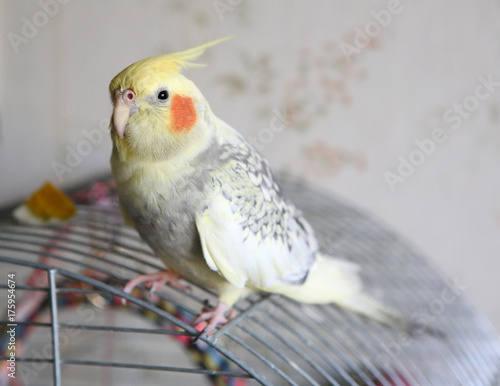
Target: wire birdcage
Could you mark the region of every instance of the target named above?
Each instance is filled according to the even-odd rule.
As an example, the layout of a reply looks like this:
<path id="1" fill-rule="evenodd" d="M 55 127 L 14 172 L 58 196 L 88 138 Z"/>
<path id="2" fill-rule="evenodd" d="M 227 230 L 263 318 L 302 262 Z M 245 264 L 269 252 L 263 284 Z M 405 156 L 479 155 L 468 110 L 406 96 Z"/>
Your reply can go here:
<path id="1" fill-rule="evenodd" d="M 460 281 L 446 279 L 404 240 L 370 217 L 344 202 L 285 178 L 282 182 L 285 192 L 301 209 L 316 231 L 322 249 L 325 253 L 357 262 L 363 267 L 362 275 L 368 291 L 376 298 L 407 315 L 422 325 L 444 333 L 442 337 L 424 332 L 410 336 L 331 305 L 321 306 L 301 304 L 277 295 L 255 294 L 237 303 L 238 316 L 213 334 L 192 344 L 192 339 L 199 332 L 190 324 L 207 300 L 214 305 L 216 298 L 210 291 L 190 283 L 191 290 L 187 291 L 167 286 L 152 297 L 143 286 L 130 295 L 121 291 L 125 282 L 139 273 L 150 273 L 164 268 L 132 228 L 125 226 L 116 206 L 80 205 L 75 219 L 62 226 L 27 227 L 7 220 L 0 227 L 0 304 L 4 310 L 7 302 L 7 275 L 15 272 L 17 308 L 15 324 L 17 378 L 20 384 L 47 385 L 154 385 L 158 384 L 305 385 L 494 385 L 499 381 L 500 345 L 497 334 L 489 323 L 463 296 Z M 9 336 L 5 333 L 12 323 L 4 313 L 1 363 L 5 365 L 9 354 L 5 347 Z M 120 299 L 126 299 L 127 305 L 123 306 Z"/>

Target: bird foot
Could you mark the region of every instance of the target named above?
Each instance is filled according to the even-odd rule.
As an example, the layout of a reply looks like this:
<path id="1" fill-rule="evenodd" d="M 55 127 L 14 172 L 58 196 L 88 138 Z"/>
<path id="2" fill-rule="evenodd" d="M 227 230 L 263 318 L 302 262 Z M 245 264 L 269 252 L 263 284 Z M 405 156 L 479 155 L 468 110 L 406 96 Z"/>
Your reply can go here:
<path id="1" fill-rule="evenodd" d="M 218 302 L 217 306 L 215 308 L 209 305 L 207 300 L 204 306 L 200 315 L 197 316 L 193 322 L 195 326 L 204 321 L 207 323 L 204 329 L 200 333 L 198 337 L 204 333 L 210 335 L 215 332 L 216 328 L 227 323 L 231 320 L 236 316 L 236 311 L 232 309 L 222 302 Z M 226 312 L 228 314 L 226 317 Z"/>
<path id="2" fill-rule="evenodd" d="M 167 270 L 163 270 L 152 274 L 143 275 L 139 275 L 128 281 L 123 290 L 123 291 L 127 293 L 131 293 L 134 288 L 140 284 L 144 284 L 146 286 L 150 288 L 150 294 L 152 295 L 166 284 L 169 284 L 170 286 L 184 290 L 190 290 L 190 287 L 179 282 L 182 277 L 175 272 Z M 122 299 L 122 303 L 125 305 L 127 300 Z"/>

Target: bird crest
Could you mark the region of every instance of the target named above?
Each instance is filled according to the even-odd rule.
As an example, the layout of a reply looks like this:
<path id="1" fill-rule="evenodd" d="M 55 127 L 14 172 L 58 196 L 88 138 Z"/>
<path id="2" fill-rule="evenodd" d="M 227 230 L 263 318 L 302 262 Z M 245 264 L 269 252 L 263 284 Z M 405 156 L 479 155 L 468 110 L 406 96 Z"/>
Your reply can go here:
<path id="1" fill-rule="evenodd" d="M 234 36 L 229 36 L 205 43 L 183 51 L 151 57 L 141 60 L 130 65 L 114 77 L 110 84 L 109 89 L 113 99 L 115 90 L 120 89 L 124 84 L 133 85 L 137 79 L 142 79 L 148 83 L 150 77 L 157 76 L 179 74 L 183 68 L 205 66 L 205 64 L 194 62 L 206 49 L 229 39 Z"/>

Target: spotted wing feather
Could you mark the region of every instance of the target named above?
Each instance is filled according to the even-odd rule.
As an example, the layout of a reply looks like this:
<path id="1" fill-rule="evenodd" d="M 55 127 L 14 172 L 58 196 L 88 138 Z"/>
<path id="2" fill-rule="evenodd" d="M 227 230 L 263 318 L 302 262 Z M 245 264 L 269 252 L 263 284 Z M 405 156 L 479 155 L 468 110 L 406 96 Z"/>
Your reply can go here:
<path id="1" fill-rule="evenodd" d="M 205 259 L 212 269 L 218 271 L 230 282 L 237 287 L 241 288 L 246 285 L 267 289 L 278 281 L 294 284 L 303 283 L 315 259 L 317 248 L 317 242 L 310 226 L 293 204 L 284 198 L 267 162 L 249 145 L 242 143 L 238 145 L 225 145 L 220 154 L 220 166 L 211 172 L 211 186 L 207 188 L 207 201 L 203 212 L 198 215 L 196 220 Z"/>

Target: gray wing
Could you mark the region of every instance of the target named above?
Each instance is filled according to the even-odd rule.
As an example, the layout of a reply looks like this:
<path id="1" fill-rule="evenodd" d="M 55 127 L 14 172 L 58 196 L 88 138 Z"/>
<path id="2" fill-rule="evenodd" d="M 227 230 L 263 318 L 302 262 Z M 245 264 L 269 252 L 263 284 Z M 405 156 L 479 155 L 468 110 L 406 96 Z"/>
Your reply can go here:
<path id="1" fill-rule="evenodd" d="M 197 216 L 196 220 L 205 259 L 211 268 L 218 271 L 232 284 L 241 288 L 248 283 L 256 287 L 268 288 L 278 281 L 294 284 L 299 284 L 304 281 L 313 262 L 317 251 L 317 242 L 311 227 L 292 203 L 284 198 L 267 162 L 250 146 L 243 142 L 239 145 L 224 145 L 219 156 L 219 167 L 211 171 L 211 186 L 206 189 L 207 201 L 203 211 Z"/>

